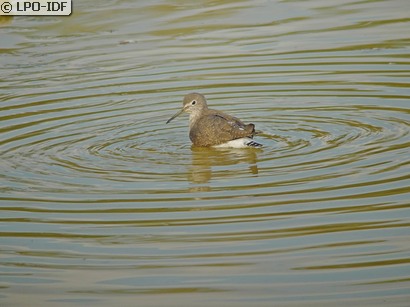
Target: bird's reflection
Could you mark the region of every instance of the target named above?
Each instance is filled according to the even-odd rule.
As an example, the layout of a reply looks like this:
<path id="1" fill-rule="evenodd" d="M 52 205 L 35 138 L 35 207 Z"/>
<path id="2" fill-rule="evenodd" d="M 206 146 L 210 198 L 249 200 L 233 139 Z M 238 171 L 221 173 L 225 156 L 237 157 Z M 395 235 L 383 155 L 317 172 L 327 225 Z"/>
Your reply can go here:
<path id="1" fill-rule="evenodd" d="M 250 149 L 212 148 L 194 147 L 193 145 L 192 150 L 192 164 L 188 173 L 188 178 L 191 183 L 199 184 L 208 183 L 212 178 L 215 172 L 214 168 L 218 167 L 220 173 L 220 167 L 243 163 L 248 164 L 249 174 L 258 175 L 257 155 L 260 150 Z M 207 187 L 202 187 L 201 190 L 207 190 Z"/>

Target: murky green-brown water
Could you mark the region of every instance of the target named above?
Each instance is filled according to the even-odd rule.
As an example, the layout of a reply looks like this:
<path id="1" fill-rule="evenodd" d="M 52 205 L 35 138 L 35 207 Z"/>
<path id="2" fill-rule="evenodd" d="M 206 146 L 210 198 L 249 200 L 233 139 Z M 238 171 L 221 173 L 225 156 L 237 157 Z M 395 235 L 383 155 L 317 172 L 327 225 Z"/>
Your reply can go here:
<path id="1" fill-rule="evenodd" d="M 410 300 L 410 187 L 409 155 L 410 135 L 410 2 L 406 0 L 363 1 L 325 0 L 252 1 L 94 1 L 74 1 L 74 14 L 69 17 L 18 17 L 11 20 L 1 19 L 0 36 L 0 306 L 403 306 Z M 263 132 L 256 138 L 266 146 L 261 150 L 216 150 L 192 148 L 187 133 L 188 118 L 180 118 L 165 126 L 165 122 L 181 105 L 182 95 L 192 91 L 204 92 L 210 105 L 253 123 Z"/>

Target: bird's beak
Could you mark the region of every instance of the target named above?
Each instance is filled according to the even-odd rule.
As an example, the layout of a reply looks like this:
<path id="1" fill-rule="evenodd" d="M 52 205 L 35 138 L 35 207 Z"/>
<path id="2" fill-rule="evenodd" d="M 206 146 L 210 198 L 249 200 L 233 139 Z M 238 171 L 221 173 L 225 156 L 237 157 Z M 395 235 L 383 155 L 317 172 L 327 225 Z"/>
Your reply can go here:
<path id="1" fill-rule="evenodd" d="M 172 116 L 166 123 L 167 124 L 173 120 L 173 119 L 177 117 L 185 111 L 185 110 L 183 107 L 182 109 Z"/>

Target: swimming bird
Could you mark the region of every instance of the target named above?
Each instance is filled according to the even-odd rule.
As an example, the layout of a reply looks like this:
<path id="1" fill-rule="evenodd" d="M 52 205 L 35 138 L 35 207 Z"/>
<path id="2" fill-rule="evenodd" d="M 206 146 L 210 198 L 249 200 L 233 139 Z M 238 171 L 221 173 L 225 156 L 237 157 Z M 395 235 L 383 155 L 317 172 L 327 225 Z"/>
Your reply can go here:
<path id="1" fill-rule="evenodd" d="M 189 114 L 189 136 L 194 146 L 203 147 L 228 147 L 235 148 L 258 147 L 262 147 L 263 145 L 254 141 L 253 138 L 255 134 L 255 124 L 245 124 L 237 118 L 217 110 L 209 109 L 207 103 L 206 99 L 201 93 L 190 93 L 184 96 L 182 109 L 174 115 L 166 122 L 167 124 L 181 114 L 185 112 Z"/>

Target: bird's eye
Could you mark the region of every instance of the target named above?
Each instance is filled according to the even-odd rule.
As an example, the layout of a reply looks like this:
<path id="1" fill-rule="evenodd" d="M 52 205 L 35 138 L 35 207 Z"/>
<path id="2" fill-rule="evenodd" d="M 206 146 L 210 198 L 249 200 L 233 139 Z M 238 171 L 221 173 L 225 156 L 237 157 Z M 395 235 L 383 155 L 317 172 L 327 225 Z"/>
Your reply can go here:
<path id="1" fill-rule="evenodd" d="M 197 104 L 196 103 L 196 101 L 194 100 L 190 103 L 193 105 Z"/>

